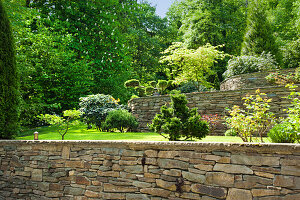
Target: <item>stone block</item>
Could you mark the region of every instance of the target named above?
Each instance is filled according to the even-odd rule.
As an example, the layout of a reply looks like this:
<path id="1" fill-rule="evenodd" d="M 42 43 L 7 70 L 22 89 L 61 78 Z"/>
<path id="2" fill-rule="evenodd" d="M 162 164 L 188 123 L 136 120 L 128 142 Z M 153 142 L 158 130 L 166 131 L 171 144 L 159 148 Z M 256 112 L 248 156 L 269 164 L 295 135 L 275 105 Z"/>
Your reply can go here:
<path id="1" fill-rule="evenodd" d="M 281 168 L 281 174 L 285 175 L 289 175 L 300 176 L 300 166 L 293 166 L 283 165 Z"/>
<path id="2" fill-rule="evenodd" d="M 107 183 L 106 182 L 103 186 L 104 190 L 104 192 L 109 192 L 124 193 L 133 193 L 138 191 L 139 190 L 135 187 L 121 186 L 120 186 Z"/>
<path id="3" fill-rule="evenodd" d="M 63 190 L 63 186 L 61 184 L 55 183 L 50 183 L 49 186 L 49 190 L 52 191 L 62 191 Z"/>
<path id="4" fill-rule="evenodd" d="M 258 176 L 269 178 L 273 179 L 275 176 L 274 174 L 264 172 L 254 171 L 254 174 Z"/>
<path id="5" fill-rule="evenodd" d="M 153 157 L 151 158 L 156 157 L 158 156 L 158 152 L 155 150 L 146 150 L 145 153 L 146 157 Z"/>
<path id="6" fill-rule="evenodd" d="M 67 194 L 75 196 L 78 196 L 83 195 L 85 190 L 83 188 L 75 187 L 65 187 L 64 189 L 64 193 Z"/>
<path id="7" fill-rule="evenodd" d="M 142 165 L 137 165 L 133 166 L 121 166 L 122 169 L 126 172 L 134 174 L 138 173 L 142 173 L 143 172 L 143 168 Z"/>
<path id="8" fill-rule="evenodd" d="M 63 195 L 64 194 L 60 191 L 47 191 L 45 194 L 46 197 L 54 198 L 57 197 L 62 197 Z"/>
<path id="9" fill-rule="evenodd" d="M 207 173 L 206 174 L 206 179 L 205 183 L 211 185 L 223 186 L 228 187 L 232 187 L 234 184 L 234 175 L 230 174 L 228 174 L 221 172 L 209 172 Z"/>
<path id="10" fill-rule="evenodd" d="M 188 169 L 189 165 L 189 163 L 181 161 L 174 160 L 170 159 L 158 159 L 157 162 L 158 160 L 158 165 L 160 168 L 175 169 Z"/>
<path id="11" fill-rule="evenodd" d="M 70 147 L 66 146 L 63 146 L 62 149 L 62 155 L 61 155 L 63 159 L 69 159 L 70 157 Z"/>
<path id="12" fill-rule="evenodd" d="M 200 193 L 200 194 L 209 196 L 221 199 L 224 199 L 226 197 L 227 193 L 227 189 L 223 188 L 216 187 L 203 185 L 201 184 L 193 184 L 191 187 L 191 191 L 196 193 Z"/>
<path id="13" fill-rule="evenodd" d="M 134 181 L 133 180 L 132 185 L 139 188 L 148 188 L 152 187 L 152 183 L 150 183 L 139 181 Z"/>
<path id="14" fill-rule="evenodd" d="M 91 190 L 86 190 L 84 195 L 87 197 L 92 198 L 98 198 L 100 196 L 98 192 L 90 191 Z"/>
<path id="15" fill-rule="evenodd" d="M 85 167 L 84 162 L 80 161 L 66 161 L 65 163 L 65 167 L 74 168 L 84 168 Z"/>
<path id="16" fill-rule="evenodd" d="M 106 199 L 119 200 L 126 199 L 126 198 L 125 194 L 119 193 L 102 193 L 102 195 L 101 193 L 102 199 Z"/>
<path id="17" fill-rule="evenodd" d="M 148 196 L 144 194 L 126 194 L 126 200 L 150 200 L 150 198 L 146 197 Z"/>
<path id="18" fill-rule="evenodd" d="M 181 170 L 178 170 L 172 169 L 170 170 L 165 170 L 164 169 L 163 174 L 169 176 L 174 176 L 178 177 L 182 175 L 182 174 Z"/>
<path id="19" fill-rule="evenodd" d="M 274 179 L 274 186 L 285 187 L 289 187 L 287 188 L 294 186 L 294 177 L 292 176 L 286 176 L 280 175 L 276 175 Z"/>
<path id="20" fill-rule="evenodd" d="M 76 178 L 76 182 L 75 180 L 76 184 L 83 185 L 91 185 L 91 181 L 86 177 L 82 176 L 77 176 Z"/>
<path id="21" fill-rule="evenodd" d="M 280 157 L 276 157 L 260 156 L 251 156 L 243 154 L 239 154 L 241 155 L 232 155 L 231 158 L 231 163 L 236 164 L 249 165 L 264 166 L 262 165 L 269 166 L 279 166 Z"/>
<path id="22" fill-rule="evenodd" d="M 172 192 L 164 189 L 156 188 L 144 188 L 139 191 L 144 194 L 149 194 L 155 196 L 166 198 L 168 198 L 170 195 L 171 193 Z"/>
<path id="23" fill-rule="evenodd" d="M 182 177 L 187 180 L 193 182 L 200 183 L 204 183 L 205 181 L 205 175 L 197 174 L 189 172 L 183 171 L 182 172 Z"/>
<path id="24" fill-rule="evenodd" d="M 170 182 L 159 179 L 156 179 L 156 185 L 161 188 L 173 191 L 176 191 L 176 187 L 175 182 Z"/>
<path id="25" fill-rule="evenodd" d="M 137 157 L 142 157 L 144 154 L 144 152 L 142 151 L 126 150 L 125 149 L 122 153 L 122 156 L 128 156 L 132 157 L 130 156 Z"/>
<path id="26" fill-rule="evenodd" d="M 278 190 L 262 189 L 252 189 L 251 192 L 253 196 L 253 197 L 257 197 L 272 196 L 276 196 L 280 195 L 280 191 Z"/>
<path id="27" fill-rule="evenodd" d="M 200 170 L 207 171 L 212 171 L 213 167 L 213 165 L 197 164 L 199 165 L 194 165 L 195 168 Z"/>
<path id="28" fill-rule="evenodd" d="M 104 171 L 98 171 L 98 173 L 96 173 L 100 176 L 107 177 L 119 177 L 120 176 L 120 172 L 114 171 L 108 171 L 102 172 Z"/>
<path id="29" fill-rule="evenodd" d="M 250 168 L 243 165 L 224 164 L 220 164 L 218 163 L 214 166 L 213 171 L 222 171 L 227 173 L 240 174 L 253 174 L 253 172 Z"/>
<path id="30" fill-rule="evenodd" d="M 43 179 L 43 173 L 42 169 L 33 169 L 31 177 L 32 182 L 33 181 L 42 181 Z"/>
<path id="31" fill-rule="evenodd" d="M 173 157 L 178 156 L 179 152 L 177 151 L 159 151 L 158 156 L 160 158 L 175 158 Z"/>
<path id="32" fill-rule="evenodd" d="M 228 194 L 226 200 L 252 200 L 252 195 L 250 191 L 248 190 L 238 189 L 234 188 L 230 188 L 228 192 Z"/>

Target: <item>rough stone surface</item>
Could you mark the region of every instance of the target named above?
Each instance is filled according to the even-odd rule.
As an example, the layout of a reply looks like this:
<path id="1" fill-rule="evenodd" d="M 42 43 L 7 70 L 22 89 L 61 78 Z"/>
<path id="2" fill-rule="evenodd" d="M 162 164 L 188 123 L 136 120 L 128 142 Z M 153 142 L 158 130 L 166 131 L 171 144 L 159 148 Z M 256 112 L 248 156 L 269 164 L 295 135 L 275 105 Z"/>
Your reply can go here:
<path id="1" fill-rule="evenodd" d="M 238 189 L 234 188 L 230 188 L 228 192 L 228 196 L 227 196 L 226 200 L 248 200 L 252 199 L 252 195 L 250 191 L 248 190 Z"/>
<path id="2" fill-rule="evenodd" d="M 179 142 L 133 142 L 109 141 L 0 141 L 0 199 L 10 200 L 17 199 L 50 200 L 48 199 L 61 200 L 73 199 L 78 200 L 98 199 L 157 200 L 186 200 L 191 199 L 200 200 L 237 199 L 242 200 L 246 199 L 261 200 L 292 200 L 299 199 L 300 185 L 299 167 L 300 163 L 300 144 L 246 144 Z"/>

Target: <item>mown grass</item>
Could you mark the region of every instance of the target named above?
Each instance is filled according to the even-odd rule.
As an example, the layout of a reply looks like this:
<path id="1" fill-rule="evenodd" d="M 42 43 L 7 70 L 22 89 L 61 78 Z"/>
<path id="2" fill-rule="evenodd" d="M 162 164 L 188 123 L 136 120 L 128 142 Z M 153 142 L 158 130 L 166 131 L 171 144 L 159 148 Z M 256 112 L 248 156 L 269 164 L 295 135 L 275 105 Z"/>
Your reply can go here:
<path id="1" fill-rule="evenodd" d="M 76 127 L 71 128 L 65 136 L 65 140 L 117 140 L 140 141 L 168 141 L 168 140 L 156 133 L 151 132 L 147 133 L 135 132 L 122 133 L 118 132 L 101 132 L 95 129 L 91 129 L 87 130 L 85 125 L 81 125 Z M 33 129 L 24 131 L 15 139 L 20 140 L 33 140 L 33 133 L 38 130 L 39 134 L 39 140 L 61 140 L 61 137 L 57 131 L 56 127 L 41 127 Z M 224 142 L 239 143 L 243 141 L 239 137 L 227 136 L 208 136 L 200 140 L 195 140 L 198 142 Z"/>

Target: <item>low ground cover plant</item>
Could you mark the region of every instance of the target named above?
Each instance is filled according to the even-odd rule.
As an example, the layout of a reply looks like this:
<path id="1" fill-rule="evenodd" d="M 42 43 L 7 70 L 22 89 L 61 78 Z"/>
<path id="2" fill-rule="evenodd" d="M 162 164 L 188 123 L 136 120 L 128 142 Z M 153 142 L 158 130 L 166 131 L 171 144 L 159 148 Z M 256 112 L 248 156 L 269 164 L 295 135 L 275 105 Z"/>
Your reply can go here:
<path id="1" fill-rule="evenodd" d="M 170 107 L 165 105 L 161 107 L 160 113 L 156 114 L 150 125 L 148 125 L 151 130 L 161 135 L 171 141 L 188 140 L 195 138 L 198 139 L 204 138 L 209 132 L 209 123 L 201 119 L 201 117 L 198 113 L 196 108 L 190 109 L 186 106 L 188 102 L 184 94 L 176 94 L 170 96 L 171 101 Z"/>

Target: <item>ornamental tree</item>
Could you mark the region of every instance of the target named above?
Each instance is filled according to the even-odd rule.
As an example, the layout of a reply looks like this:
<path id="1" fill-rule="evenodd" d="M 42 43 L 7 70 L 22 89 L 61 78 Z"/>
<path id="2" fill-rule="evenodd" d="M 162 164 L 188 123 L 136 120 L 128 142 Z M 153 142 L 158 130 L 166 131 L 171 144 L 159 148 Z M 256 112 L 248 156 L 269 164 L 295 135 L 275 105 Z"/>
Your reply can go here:
<path id="1" fill-rule="evenodd" d="M 198 89 L 199 92 L 202 84 L 207 87 L 211 87 L 211 84 L 206 80 L 210 75 L 214 75 L 215 73 L 212 68 L 218 59 L 223 59 L 226 55 L 223 51 L 219 51 L 218 48 L 222 46 L 213 46 L 209 44 L 202 46 L 197 49 L 188 49 L 180 42 L 176 42 L 168 48 L 163 52 L 165 56 L 161 57 L 160 62 L 162 63 L 166 63 L 173 68 L 180 71 L 175 78 L 175 82 L 180 83 L 192 81 Z"/>

